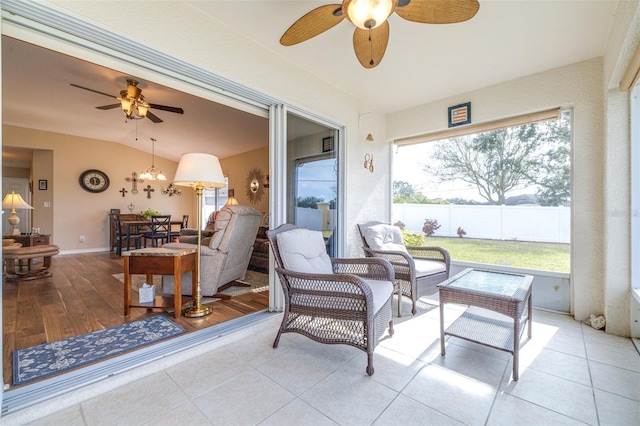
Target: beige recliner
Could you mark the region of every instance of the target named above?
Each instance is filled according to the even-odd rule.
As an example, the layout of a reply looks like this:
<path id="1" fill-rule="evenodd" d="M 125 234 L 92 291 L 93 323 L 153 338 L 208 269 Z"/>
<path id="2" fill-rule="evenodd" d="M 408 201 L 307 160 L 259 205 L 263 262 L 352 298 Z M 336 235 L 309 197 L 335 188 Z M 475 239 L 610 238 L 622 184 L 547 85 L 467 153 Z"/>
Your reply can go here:
<path id="1" fill-rule="evenodd" d="M 201 288 L 202 296 L 212 296 L 218 292 L 219 287 L 232 281 L 244 279 L 251 255 L 258 228 L 262 219 L 262 214 L 252 207 L 244 205 L 224 206 L 215 216 L 215 220 L 213 224 L 213 234 L 209 237 L 203 237 L 201 247 Z M 181 235 L 179 243 L 169 243 L 162 246 L 171 249 L 184 248 L 196 248 L 196 243 L 184 242 Z M 173 294 L 174 285 L 172 276 L 163 276 L 162 281 L 164 294 Z M 187 283 L 191 281 L 191 272 L 187 272 L 182 277 L 182 282 Z M 191 286 L 182 286 L 183 295 L 191 295 Z"/>

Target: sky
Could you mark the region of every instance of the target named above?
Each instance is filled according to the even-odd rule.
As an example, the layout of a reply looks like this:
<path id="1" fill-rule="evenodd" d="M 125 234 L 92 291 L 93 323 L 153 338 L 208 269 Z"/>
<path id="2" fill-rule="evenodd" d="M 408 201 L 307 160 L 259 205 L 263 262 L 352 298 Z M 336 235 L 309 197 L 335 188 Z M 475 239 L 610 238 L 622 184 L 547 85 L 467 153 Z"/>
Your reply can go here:
<path id="1" fill-rule="evenodd" d="M 335 166 L 336 164 L 336 158 L 310 162 L 301 164 L 298 168 L 298 187 L 297 196 L 302 198 L 311 197 L 323 198 L 326 203 L 336 198 L 337 179 Z"/>
<path id="2" fill-rule="evenodd" d="M 437 147 L 435 143 L 425 143 L 420 144 L 398 147 L 394 155 L 393 162 L 393 181 L 405 181 L 414 186 L 417 190 L 430 199 L 438 199 L 461 198 L 469 200 L 486 201 L 478 195 L 478 191 L 465 182 L 457 181 L 439 184 L 429 181 L 426 174 L 423 170 L 423 166 L 427 164 L 433 150 Z"/>

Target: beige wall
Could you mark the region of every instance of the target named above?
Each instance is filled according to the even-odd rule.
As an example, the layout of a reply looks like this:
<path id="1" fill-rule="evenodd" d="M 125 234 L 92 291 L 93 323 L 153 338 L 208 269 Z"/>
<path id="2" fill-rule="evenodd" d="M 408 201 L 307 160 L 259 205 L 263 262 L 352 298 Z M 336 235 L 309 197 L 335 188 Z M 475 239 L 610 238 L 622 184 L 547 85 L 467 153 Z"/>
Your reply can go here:
<path id="1" fill-rule="evenodd" d="M 108 223 L 108 213 L 111 208 L 118 208 L 123 212 L 128 212 L 127 205 L 134 203 L 136 213 L 149 208 L 181 218 L 182 214 L 189 214 L 194 218 L 196 202 L 193 191 L 184 190 L 181 196 L 168 197 L 160 192 L 169 182 L 149 182 L 154 191 L 150 200 L 142 189 L 148 184 L 138 185 L 138 195 L 131 195 L 131 184 L 123 179 L 134 171 L 138 172 L 150 166 L 149 153 L 140 151 L 115 143 L 11 126 L 3 126 L 3 146 L 35 148 L 33 164 L 34 198 L 33 224 L 40 227 L 42 232 L 52 233 L 53 243 L 60 246 L 62 253 L 106 250 L 109 244 Z M 109 176 L 110 186 L 104 193 L 89 193 L 79 186 L 79 174 L 88 169 L 100 169 Z M 156 156 L 155 164 L 170 180 L 175 173 L 177 163 Z M 38 191 L 37 186 L 39 179 L 48 179 L 48 191 Z M 52 167 L 46 165 L 48 156 L 52 158 Z M 45 200 L 51 203 L 50 210 L 44 207 Z M 123 187 L 127 190 L 125 197 L 119 192 Z M 85 236 L 85 243 L 80 242 L 80 235 Z"/>
<path id="2" fill-rule="evenodd" d="M 247 177 L 251 169 L 256 168 L 260 170 L 265 177 L 269 172 L 269 147 L 222 159 L 220 160 L 223 172 L 228 177 L 229 183 L 229 189 L 233 189 L 235 193 L 235 197 L 239 203 L 249 205 L 264 213 L 269 212 L 269 189 L 264 189 L 264 195 L 261 200 L 255 203 L 251 203 L 247 195 L 247 190 L 248 184 Z"/>
<path id="3" fill-rule="evenodd" d="M 116 143 L 12 126 L 3 126 L 3 145 L 34 148 L 32 179 L 33 183 L 33 226 L 40 227 L 42 233 L 51 234 L 54 243 L 60 246 L 62 253 L 105 250 L 108 246 L 108 227 L 107 214 L 111 208 L 119 208 L 122 213 L 128 213 L 128 204 L 135 204 L 134 213 L 152 208 L 180 219 L 184 213 L 191 215 L 190 226 L 195 226 L 196 199 L 193 191 L 188 188 L 181 188 L 183 195 L 170 197 L 161 193 L 174 176 L 178 163 L 156 156 L 155 164 L 169 179 L 164 182 L 146 182 L 138 185 L 138 195 L 131 194 L 132 184 L 123 180 L 134 171 L 138 172 L 150 166 L 148 153 L 136 150 Z M 245 195 L 246 177 L 250 169 L 255 167 L 261 169 L 266 176 L 268 172 L 269 153 L 267 148 L 220 160 L 224 174 L 229 177 L 230 188 L 234 188 L 236 197 L 241 204 L 248 204 L 263 212 L 268 212 L 268 189 L 260 203 L 251 204 Z M 105 192 L 96 194 L 85 191 L 79 185 L 79 174 L 88 169 L 100 169 L 110 177 L 110 186 Z M 48 180 L 48 188 L 45 192 L 37 189 L 40 178 Z M 154 190 L 149 200 L 144 189 L 149 183 Z M 124 198 L 120 192 L 123 187 L 127 190 Z M 44 202 L 50 202 L 51 208 L 44 208 Z M 79 242 L 81 234 L 85 236 L 85 243 Z"/>

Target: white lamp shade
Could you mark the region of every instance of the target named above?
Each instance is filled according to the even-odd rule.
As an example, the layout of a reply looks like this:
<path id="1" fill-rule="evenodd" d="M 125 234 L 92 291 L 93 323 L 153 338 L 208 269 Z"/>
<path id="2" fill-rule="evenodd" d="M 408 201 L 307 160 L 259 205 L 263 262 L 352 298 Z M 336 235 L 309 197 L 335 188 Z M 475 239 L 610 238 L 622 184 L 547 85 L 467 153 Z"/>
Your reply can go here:
<path id="1" fill-rule="evenodd" d="M 24 201 L 20 194 L 16 194 L 13 190 L 11 193 L 6 195 L 2 202 L 2 209 L 13 209 L 11 210 L 20 209 L 32 209 L 34 208 Z"/>
<path id="2" fill-rule="evenodd" d="M 214 155 L 202 153 L 187 153 L 182 155 L 176 173 L 173 183 L 179 186 L 187 186 L 208 188 L 225 187 L 225 179 L 218 158 Z"/>

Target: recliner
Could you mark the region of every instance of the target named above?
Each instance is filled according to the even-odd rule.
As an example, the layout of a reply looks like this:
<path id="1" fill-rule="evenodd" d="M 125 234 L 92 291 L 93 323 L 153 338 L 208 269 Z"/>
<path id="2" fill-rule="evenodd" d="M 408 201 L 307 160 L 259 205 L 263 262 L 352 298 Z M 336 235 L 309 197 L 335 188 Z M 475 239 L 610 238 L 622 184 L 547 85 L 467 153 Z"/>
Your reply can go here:
<path id="1" fill-rule="evenodd" d="M 201 247 L 201 268 L 200 281 L 202 296 L 214 296 L 220 287 L 232 281 L 244 279 L 251 255 L 256 234 L 263 215 L 252 207 L 244 205 L 237 205 L 224 207 L 216 213 L 211 236 L 202 238 Z M 164 248 L 174 249 L 187 248 L 196 248 L 196 243 L 185 243 L 180 236 L 180 242 L 164 244 Z M 164 294 L 173 294 L 173 276 L 163 276 L 162 281 Z M 186 272 L 182 278 L 182 282 L 191 282 L 191 272 Z M 183 295 L 191 295 L 191 286 L 183 286 Z M 197 243 L 197 234 L 195 238 Z"/>

